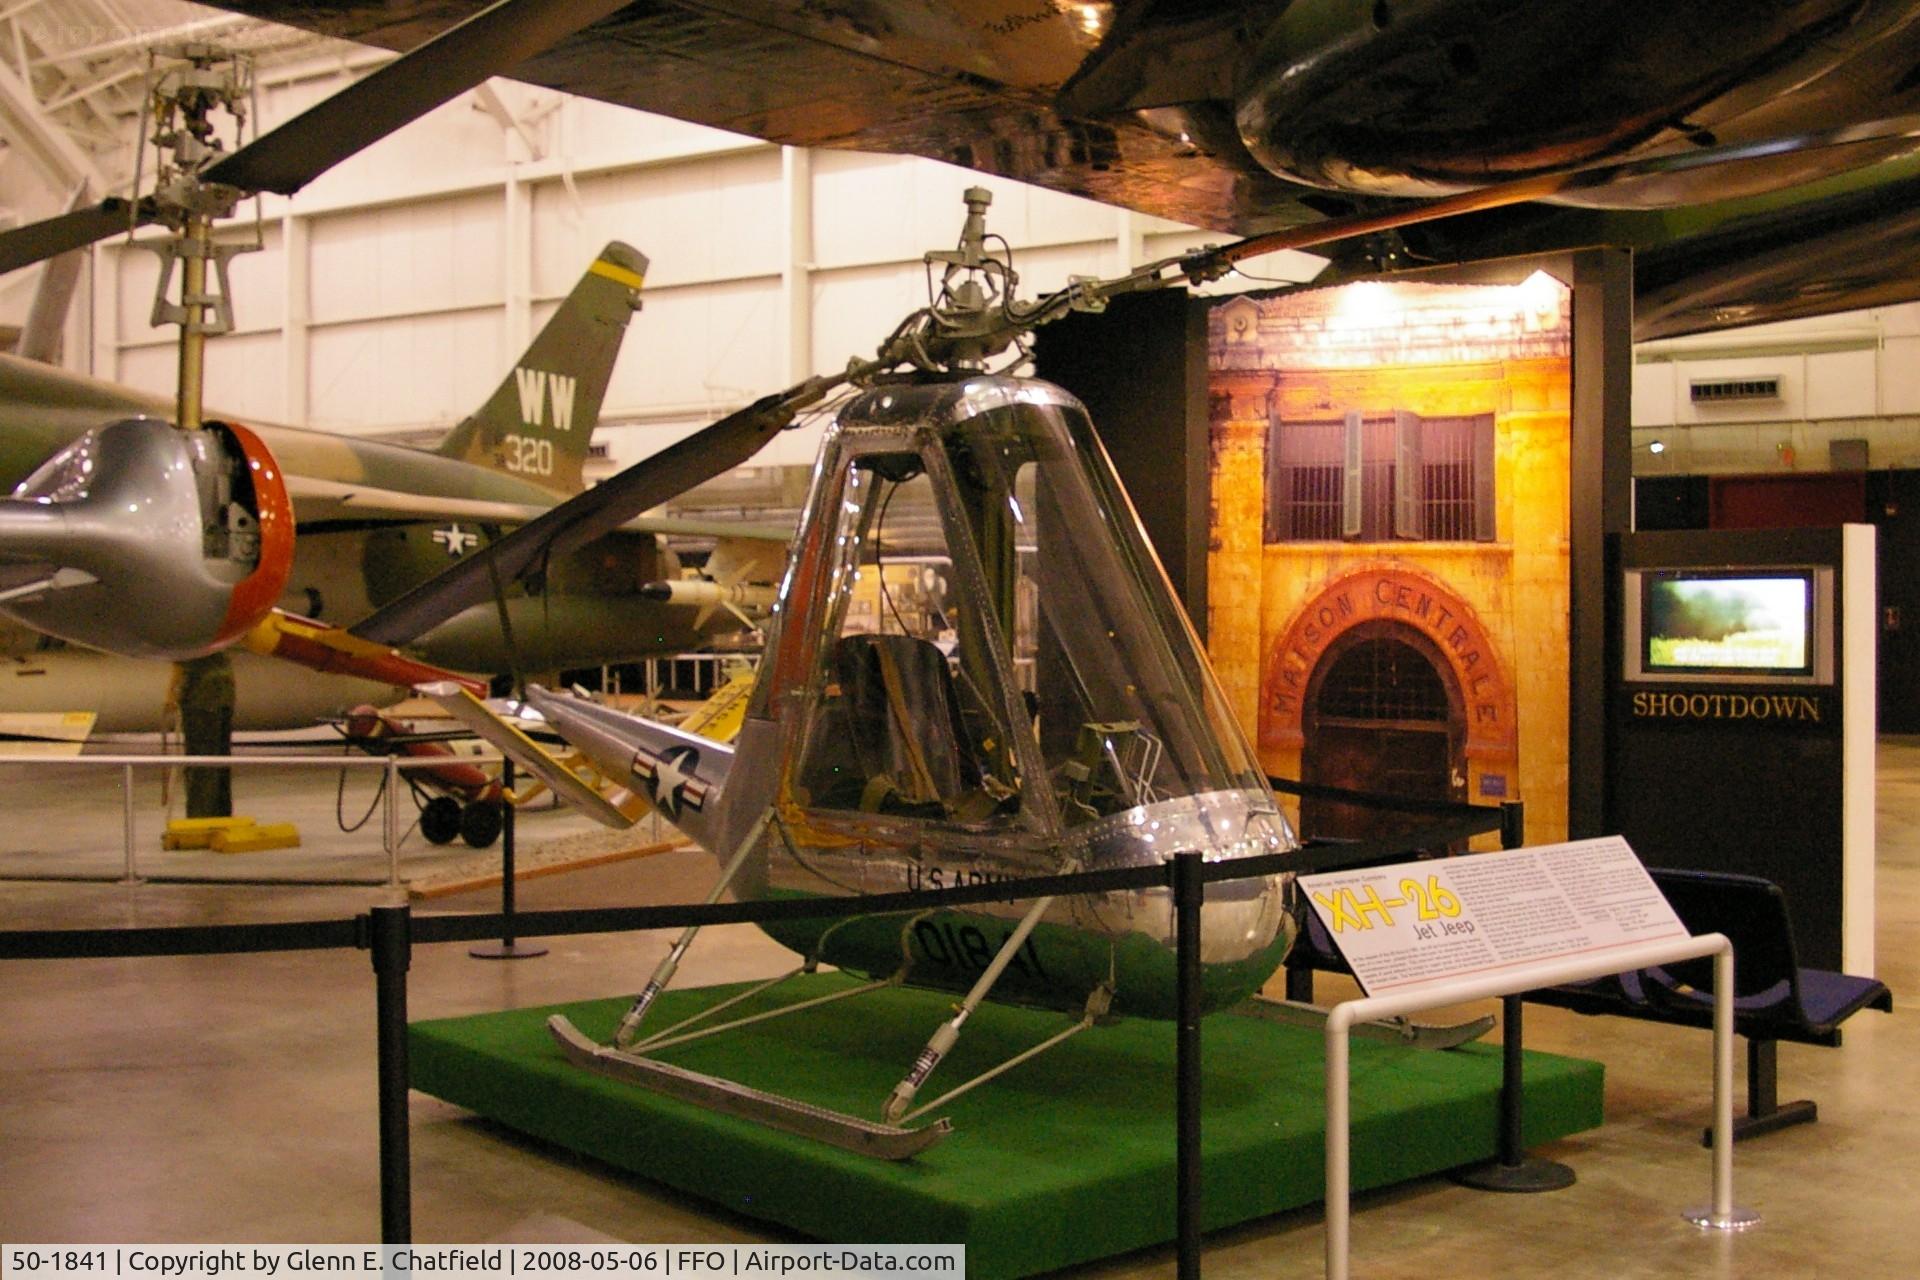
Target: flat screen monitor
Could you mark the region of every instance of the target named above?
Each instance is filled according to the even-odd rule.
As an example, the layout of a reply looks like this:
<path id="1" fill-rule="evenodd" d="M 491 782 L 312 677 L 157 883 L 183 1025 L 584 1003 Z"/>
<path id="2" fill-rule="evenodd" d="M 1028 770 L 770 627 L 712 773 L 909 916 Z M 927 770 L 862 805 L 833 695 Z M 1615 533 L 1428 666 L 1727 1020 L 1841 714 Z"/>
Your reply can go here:
<path id="1" fill-rule="evenodd" d="M 1813 567 L 1642 569 L 1628 573 L 1628 680 L 1699 680 L 1806 683 L 1831 680 L 1831 570 Z"/>

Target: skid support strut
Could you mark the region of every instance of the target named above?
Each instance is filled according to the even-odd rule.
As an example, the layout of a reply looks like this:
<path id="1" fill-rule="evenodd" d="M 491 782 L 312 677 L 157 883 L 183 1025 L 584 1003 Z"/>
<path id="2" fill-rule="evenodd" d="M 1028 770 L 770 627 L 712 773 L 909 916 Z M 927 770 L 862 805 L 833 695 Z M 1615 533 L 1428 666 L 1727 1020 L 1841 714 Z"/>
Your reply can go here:
<path id="1" fill-rule="evenodd" d="M 670 982 L 701 926 L 689 925 L 680 935 L 623 1016 L 613 1036 L 615 1046 L 623 1049 L 632 1045 L 637 1038 L 640 1025 L 655 999 Z M 741 841 L 718 879 L 704 900 L 707 905 L 715 903 L 738 873 L 750 851 L 762 836 L 772 816 L 772 809 L 767 809 L 757 818 Z"/>
<path id="2" fill-rule="evenodd" d="M 951 1019 L 940 1026 L 884 1104 L 884 1115 L 888 1121 L 897 1123 L 907 1114 L 918 1091 L 956 1043 L 961 1029 L 1004 972 L 1053 901 L 1053 896 L 1035 900 L 973 986 Z"/>
<path id="3" fill-rule="evenodd" d="M 902 926 L 902 964 L 895 974 L 850 988 L 711 1025 L 687 1029 L 803 973 L 815 971 L 820 960 L 818 952 L 797 969 L 754 985 L 633 1045 L 617 1047 L 599 1045 L 577 1029 L 563 1014 L 548 1018 L 548 1031 L 570 1062 L 579 1067 L 713 1110 L 876 1158 L 897 1160 L 911 1157 L 942 1139 L 953 1128 L 947 1119 L 939 1119 L 915 1128 L 879 1123 L 647 1057 L 650 1052 L 901 984 L 911 964 L 908 933 L 918 914 Z"/>

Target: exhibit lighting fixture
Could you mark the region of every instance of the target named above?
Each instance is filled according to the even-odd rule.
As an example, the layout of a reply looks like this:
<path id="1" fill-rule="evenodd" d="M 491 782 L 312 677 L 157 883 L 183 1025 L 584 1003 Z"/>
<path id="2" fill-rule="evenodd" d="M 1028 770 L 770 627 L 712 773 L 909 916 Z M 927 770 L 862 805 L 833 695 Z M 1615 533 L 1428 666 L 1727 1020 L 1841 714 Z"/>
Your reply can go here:
<path id="1" fill-rule="evenodd" d="M 1348 286 L 1337 294 L 1335 318 L 1338 328 L 1348 330 L 1369 330 L 1382 327 L 1398 316 L 1398 306 L 1392 286 L 1379 281 L 1363 281 Z"/>
<path id="2" fill-rule="evenodd" d="M 1664 441 L 1656 439 L 1650 442 L 1647 447 L 1650 453 L 1657 455 L 1664 453 L 1666 449 Z"/>
<path id="3" fill-rule="evenodd" d="M 1533 315 L 1535 325 L 1544 328 L 1557 326 L 1567 295 L 1567 285 L 1545 270 L 1537 269 L 1517 286 L 1526 308 Z"/>
<path id="4" fill-rule="evenodd" d="M 1083 31 L 1089 35 L 1097 37 L 1104 35 L 1110 23 L 1110 5 L 1085 3 L 1075 6 L 1075 14 Z"/>

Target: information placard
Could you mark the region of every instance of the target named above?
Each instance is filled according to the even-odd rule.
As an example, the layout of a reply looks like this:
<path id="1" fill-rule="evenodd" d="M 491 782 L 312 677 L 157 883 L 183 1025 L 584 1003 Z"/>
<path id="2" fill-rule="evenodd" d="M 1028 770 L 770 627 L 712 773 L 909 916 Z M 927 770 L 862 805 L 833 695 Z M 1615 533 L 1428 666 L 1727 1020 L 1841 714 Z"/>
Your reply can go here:
<path id="1" fill-rule="evenodd" d="M 1560 844 L 1304 876 L 1299 884 L 1368 996 L 1394 993 L 1540 960 L 1596 955 L 1637 944 L 1686 937 L 1688 933 L 1623 837 L 1611 836 Z"/>

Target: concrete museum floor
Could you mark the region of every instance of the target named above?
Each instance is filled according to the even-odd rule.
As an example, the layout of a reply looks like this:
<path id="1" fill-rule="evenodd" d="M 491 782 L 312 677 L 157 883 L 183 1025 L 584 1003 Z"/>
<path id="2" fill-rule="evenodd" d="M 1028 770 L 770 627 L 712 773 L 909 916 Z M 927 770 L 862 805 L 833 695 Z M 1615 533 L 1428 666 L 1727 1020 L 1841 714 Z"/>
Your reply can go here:
<path id="1" fill-rule="evenodd" d="M 0 1058 L 0 1241 L 368 1241 L 378 1236 L 372 980 L 366 954 L 335 951 L 246 957 L 8 962 L 0 966 L 0 1020 L 10 1039 Z M 1358 1199 L 1354 1223 L 1355 1274 L 1380 1277 L 1847 1277 L 1853 1280 L 1920 1275 L 1920 1227 L 1911 1219 L 1920 1169 L 1920 1023 L 1910 1009 L 1920 986 L 1920 737 L 1882 739 L 1879 760 L 1878 975 L 1894 989 L 1897 1012 L 1853 1018 L 1842 1050 L 1781 1046 L 1781 1098 L 1816 1098 L 1821 1120 L 1742 1144 L 1736 1151 L 1736 1201 L 1763 1214 L 1760 1228 L 1738 1236 L 1698 1233 L 1679 1213 L 1708 1199 L 1709 1165 L 1697 1135 L 1709 1112 L 1710 1037 L 1697 1031 L 1529 1008 L 1527 1045 L 1605 1062 L 1607 1125 L 1542 1151 L 1578 1171 L 1573 1189 L 1539 1196 L 1489 1195 L 1430 1178 Z M 417 1093 L 412 1100 L 414 1223 L 420 1241 L 601 1239 L 673 1243 L 775 1240 L 762 1226 L 515 1134 Z M 669 938 L 655 935 L 557 938 L 550 956 L 507 964 L 470 959 L 463 945 L 417 948 L 411 976 L 411 1016 L 429 1018 L 617 994 L 637 988 Z M 381 900 L 381 889 L 0 883 L 0 929 L 336 918 Z M 697 900 L 714 874 L 706 855 L 683 851 L 527 882 L 520 902 L 534 908 Z M 1322 1237 L 1316 1208 L 1209 1236 L 1204 1273 L 1220 1279 L 1320 1272 Z M 788 955 L 745 925 L 704 934 L 682 974 L 694 984 L 770 974 Z M 1085 1277 L 1172 1276 L 1170 1247 L 1078 1268 Z M 45 796 L 10 805 L 14 824 L 77 822 L 76 812 Z M 434 898 L 420 910 L 493 910 L 496 891 Z M 118 811 L 87 811 L 117 848 Z M 319 791 L 321 775 L 304 773 L 287 786 Z M 1341 989 L 1322 977 L 1322 1000 Z"/>

